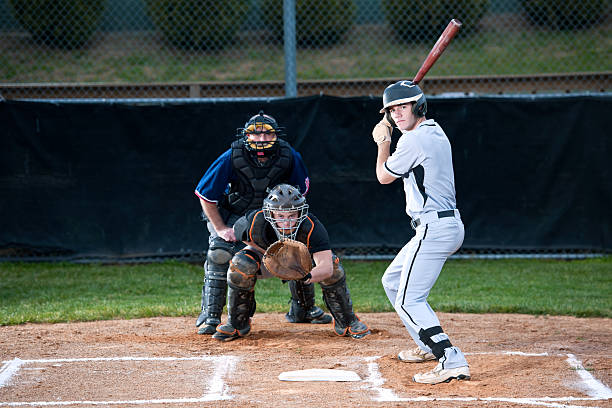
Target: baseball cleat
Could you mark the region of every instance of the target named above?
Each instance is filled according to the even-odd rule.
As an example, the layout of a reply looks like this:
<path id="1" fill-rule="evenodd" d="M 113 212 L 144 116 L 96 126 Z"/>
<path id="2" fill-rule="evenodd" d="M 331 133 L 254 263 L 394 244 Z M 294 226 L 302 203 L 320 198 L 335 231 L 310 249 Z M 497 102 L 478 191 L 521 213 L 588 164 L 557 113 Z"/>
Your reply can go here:
<path id="1" fill-rule="evenodd" d="M 243 329 L 239 330 L 235 328 L 230 324 L 226 322 L 226 324 L 218 326 L 215 333 L 212 337 L 217 340 L 226 342 L 234 340 L 245 336 L 249 334 L 250 330 L 250 325 L 249 325 Z"/>
<path id="2" fill-rule="evenodd" d="M 293 304 L 290 310 L 285 316 L 285 319 L 290 323 L 300 323 L 323 324 L 328 324 L 332 322 L 332 317 L 324 312 L 320 307 L 314 306 L 309 310 L 305 312 L 303 318 L 297 316 L 293 309 Z"/>
<path id="3" fill-rule="evenodd" d="M 431 353 L 424 350 L 417 346 L 415 349 L 409 350 L 404 350 L 399 353 L 397 357 L 400 361 L 407 362 L 416 363 L 434 360 L 436 360 L 436 356 Z"/>
<path id="4" fill-rule="evenodd" d="M 435 367 L 432 371 L 424 373 L 418 373 L 413 376 L 413 380 L 418 383 L 429 384 L 436 384 L 445 382 L 449 382 L 453 379 L 462 380 L 468 380 L 471 378 L 469 368 L 468 366 L 444 369 L 441 362 Z"/>
<path id="5" fill-rule="evenodd" d="M 361 322 L 357 316 L 355 316 L 355 320 L 348 326 L 344 327 L 336 320 L 334 323 L 334 330 L 338 336 L 342 336 L 351 337 L 355 339 L 360 339 L 372 333 L 371 332 L 368 327 L 365 323 Z"/>
<path id="6" fill-rule="evenodd" d="M 199 328 L 197 332 L 197 334 L 203 335 L 207 335 L 214 334 L 216 331 L 216 325 L 207 324 L 200 327 Z"/>

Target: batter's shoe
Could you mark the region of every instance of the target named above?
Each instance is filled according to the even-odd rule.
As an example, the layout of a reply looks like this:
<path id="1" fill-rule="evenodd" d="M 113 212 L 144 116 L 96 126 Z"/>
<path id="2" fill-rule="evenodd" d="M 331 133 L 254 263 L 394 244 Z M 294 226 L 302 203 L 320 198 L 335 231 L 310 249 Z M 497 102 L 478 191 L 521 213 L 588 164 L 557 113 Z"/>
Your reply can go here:
<path id="1" fill-rule="evenodd" d="M 438 363 L 436 367 L 430 372 L 416 374 L 413 376 L 413 380 L 418 383 L 429 384 L 436 384 L 445 382 L 449 382 L 453 379 L 462 380 L 468 380 L 471 378 L 469 368 L 468 366 L 444 369 L 442 363 Z"/>
<path id="2" fill-rule="evenodd" d="M 398 355 L 398 359 L 403 362 L 418 363 L 427 361 L 436 360 L 435 355 L 424 350 L 417 346 L 415 349 L 409 350 L 405 350 L 401 351 Z"/>
<path id="3" fill-rule="evenodd" d="M 251 329 L 250 324 L 243 329 L 239 330 L 233 327 L 230 323 L 226 323 L 226 324 L 218 326 L 215 333 L 212 337 L 217 340 L 226 342 L 234 340 L 238 338 L 244 337 L 248 335 Z"/>

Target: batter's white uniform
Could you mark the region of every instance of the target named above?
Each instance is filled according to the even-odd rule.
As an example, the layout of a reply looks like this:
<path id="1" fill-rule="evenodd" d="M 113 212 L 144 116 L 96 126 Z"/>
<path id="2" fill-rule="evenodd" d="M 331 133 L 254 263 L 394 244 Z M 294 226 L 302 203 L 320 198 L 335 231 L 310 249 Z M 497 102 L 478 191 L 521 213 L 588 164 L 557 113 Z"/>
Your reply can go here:
<path id="1" fill-rule="evenodd" d="M 416 234 L 401 250 L 386 270 L 382 278 L 382 284 L 389 299 L 415 342 L 424 350 L 432 352 L 431 348 L 422 341 L 420 335 L 425 330 L 441 326 L 439 320 L 427 301 L 431 289 L 435 283 L 447 258 L 459 249 L 464 239 L 464 228 L 459 212 L 456 208 L 454 177 L 450 142 L 441 127 L 433 119 L 422 121 L 414 130 L 404 132 L 398 141 L 396 149 L 384 164 L 387 172 L 397 178 L 402 177 L 406 196 L 406 211 L 416 229 Z M 429 331 L 439 332 L 430 337 L 433 343 L 442 343 L 434 348 L 444 349 L 444 355 L 439 360 L 445 368 L 454 368 L 468 365 L 463 353 L 456 347 L 446 347 L 450 342 L 447 335 L 441 329 Z"/>

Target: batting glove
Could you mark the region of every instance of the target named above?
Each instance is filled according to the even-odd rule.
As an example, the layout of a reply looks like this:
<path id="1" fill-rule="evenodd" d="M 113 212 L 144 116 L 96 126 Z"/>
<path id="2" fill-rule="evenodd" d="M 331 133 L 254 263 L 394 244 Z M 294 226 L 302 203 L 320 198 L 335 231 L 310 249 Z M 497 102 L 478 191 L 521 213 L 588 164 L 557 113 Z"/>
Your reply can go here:
<path id="1" fill-rule="evenodd" d="M 385 142 L 391 142 L 391 134 L 393 129 L 391 125 L 384 115 L 383 118 L 379 123 L 377 123 L 373 129 L 372 134 L 374 142 L 378 145 Z"/>

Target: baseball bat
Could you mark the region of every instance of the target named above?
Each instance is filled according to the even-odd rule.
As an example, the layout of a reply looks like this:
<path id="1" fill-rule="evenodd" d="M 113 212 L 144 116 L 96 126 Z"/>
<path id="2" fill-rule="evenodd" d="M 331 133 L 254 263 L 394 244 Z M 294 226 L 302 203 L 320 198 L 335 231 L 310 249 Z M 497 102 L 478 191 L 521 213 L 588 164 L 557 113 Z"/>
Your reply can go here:
<path id="1" fill-rule="evenodd" d="M 424 61 L 413 80 L 415 84 L 419 83 L 437 60 L 453 38 L 457 33 L 462 25 L 461 21 L 454 19 L 452 19 L 444 30 Z"/>

